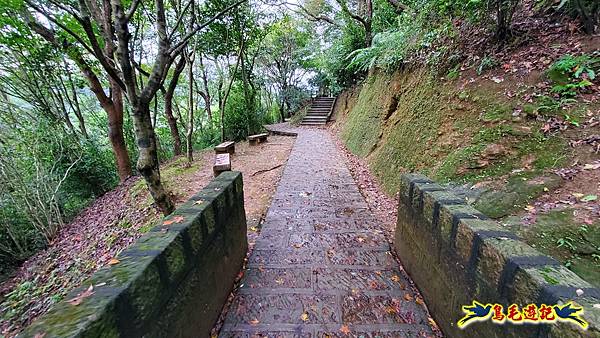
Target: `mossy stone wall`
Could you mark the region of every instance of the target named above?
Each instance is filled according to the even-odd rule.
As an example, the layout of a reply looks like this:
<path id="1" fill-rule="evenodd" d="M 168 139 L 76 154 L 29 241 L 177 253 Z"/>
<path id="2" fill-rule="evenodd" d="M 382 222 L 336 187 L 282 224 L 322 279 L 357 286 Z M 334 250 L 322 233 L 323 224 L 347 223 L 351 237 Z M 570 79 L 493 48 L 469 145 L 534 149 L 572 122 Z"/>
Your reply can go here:
<path id="1" fill-rule="evenodd" d="M 240 270 L 247 251 L 247 240 L 242 175 L 238 172 L 225 172 L 220 175 L 196 195 L 163 220 L 159 225 L 118 256 L 119 263 L 99 270 L 79 288 L 73 291 L 61 302 L 55 305 L 48 313 L 37 320 L 19 336 L 26 337 L 208 337 L 233 286 L 234 281 Z M 81 294 L 93 285 L 93 293 L 76 305 L 69 301 Z"/>
<path id="2" fill-rule="evenodd" d="M 406 269 L 421 291 L 432 315 L 447 337 L 596 337 L 600 337 L 600 291 L 553 259 L 542 254 L 459 198 L 424 176 L 416 174 L 406 174 L 401 177 L 398 217 L 394 245 Z M 589 324 L 586 332 L 571 324 L 535 324 L 515 325 L 508 323 L 497 325 L 488 321 L 475 323 L 462 330 L 455 325 L 463 316 L 462 306 L 471 304 L 474 299 L 484 304 L 501 303 L 505 309 L 512 304 L 518 304 L 521 308 L 528 304 L 553 304 L 571 301 L 584 308 L 584 318 Z"/>

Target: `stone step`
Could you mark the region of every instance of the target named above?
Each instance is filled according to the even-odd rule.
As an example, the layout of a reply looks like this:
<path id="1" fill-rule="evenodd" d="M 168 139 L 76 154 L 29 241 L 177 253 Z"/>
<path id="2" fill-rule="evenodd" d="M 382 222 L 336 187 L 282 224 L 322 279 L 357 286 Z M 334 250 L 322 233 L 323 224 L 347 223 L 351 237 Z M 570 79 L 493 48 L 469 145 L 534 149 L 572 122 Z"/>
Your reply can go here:
<path id="1" fill-rule="evenodd" d="M 326 125 L 326 122 L 304 122 L 304 121 L 300 124 L 303 125 Z"/>

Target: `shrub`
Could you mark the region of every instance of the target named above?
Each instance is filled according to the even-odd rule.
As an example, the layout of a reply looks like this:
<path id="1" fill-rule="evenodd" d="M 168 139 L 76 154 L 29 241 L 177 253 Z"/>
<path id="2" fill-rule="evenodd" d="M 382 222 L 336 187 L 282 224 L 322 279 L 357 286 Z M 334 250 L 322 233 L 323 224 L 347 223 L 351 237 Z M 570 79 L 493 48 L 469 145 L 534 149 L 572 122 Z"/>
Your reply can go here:
<path id="1" fill-rule="evenodd" d="M 600 67 L 600 58 L 594 54 L 591 55 L 585 54 L 578 56 L 567 54 L 562 57 L 551 65 L 546 74 L 555 84 L 552 89 L 553 92 L 566 97 L 572 97 L 576 96 L 579 90 L 592 85 L 592 81 L 596 79 L 596 74 Z"/>

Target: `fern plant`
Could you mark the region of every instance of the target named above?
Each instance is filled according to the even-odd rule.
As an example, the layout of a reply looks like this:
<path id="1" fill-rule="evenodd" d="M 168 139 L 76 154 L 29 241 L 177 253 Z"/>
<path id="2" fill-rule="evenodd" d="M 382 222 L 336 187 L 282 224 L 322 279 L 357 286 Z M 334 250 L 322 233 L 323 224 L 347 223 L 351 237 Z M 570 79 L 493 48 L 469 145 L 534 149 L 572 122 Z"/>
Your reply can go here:
<path id="1" fill-rule="evenodd" d="M 591 86 L 596 78 L 596 75 L 600 68 L 600 57 L 595 53 L 590 55 L 586 54 L 575 56 L 569 54 L 565 55 L 551 65 L 547 72 L 548 77 L 555 83 L 552 89 L 553 92 L 565 97 L 572 97 L 576 96 L 579 90 Z"/>

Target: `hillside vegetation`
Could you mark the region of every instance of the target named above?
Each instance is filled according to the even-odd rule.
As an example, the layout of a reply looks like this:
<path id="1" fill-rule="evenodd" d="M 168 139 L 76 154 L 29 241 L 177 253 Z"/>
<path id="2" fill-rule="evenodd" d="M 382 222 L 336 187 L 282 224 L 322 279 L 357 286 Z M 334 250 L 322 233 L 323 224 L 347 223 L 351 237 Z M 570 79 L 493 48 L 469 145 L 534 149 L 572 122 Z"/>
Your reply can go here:
<path id="1" fill-rule="evenodd" d="M 480 64 L 462 63 L 444 77 L 435 76 L 429 67 L 409 65 L 393 72 L 373 69 L 363 83 L 340 94 L 335 113 L 335 128 L 351 152 L 365 159 L 387 193 L 393 196 L 398 190 L 401 172 L 418 171 L 448 185 L 489 216 L 497 219 L 543 251 L 557 257 L 576 272 L 596 285 L 600 284 L 600 247 L 598 203 L 600 172 L 599 138 L 600 130 L 600 106 L 598 85 L 590 83 L 587 88 L 569 93 L 556 92 L 560 81 L 553 73 L 563 63 L 572 60 L 569 41 L 562 45 L 558 44 L 541 47 L 526 44 L 504 54 L 487 69 L 481 70 Z M 577 53 L 597 61 L 599 38 L 581 37 L 575 44 Z M 546 48 L 547 56 L 527 55 L 528 50 Z M 577 64 L 570 69 L 576 71 Z"/>

